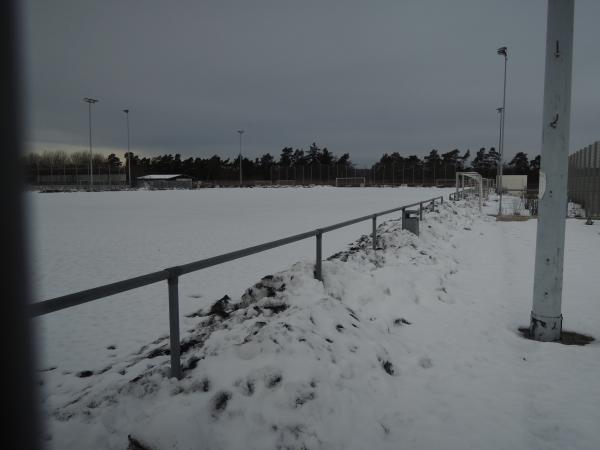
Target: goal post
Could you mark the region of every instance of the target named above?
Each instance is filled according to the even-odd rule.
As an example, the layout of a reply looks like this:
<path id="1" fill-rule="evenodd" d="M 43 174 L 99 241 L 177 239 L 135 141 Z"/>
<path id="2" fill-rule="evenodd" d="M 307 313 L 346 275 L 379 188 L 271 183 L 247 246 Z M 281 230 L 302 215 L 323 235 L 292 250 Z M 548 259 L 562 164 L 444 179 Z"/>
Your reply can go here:
<path id="1" fill-rule="evenodd" d="M 455 198 L 460 198 L 459 195 L 464 196 L 466 192 L 470 191 L 478 197 L 479 208 L 480 212 L 482 208 L 483 192 L 483 177 L 477 172 L 456 172 L 456 191 Z"/>
<path id="2" fill-rule="evenodd" d="M 366 187 L 366 181 L 365 177 L 348 177 L 346 178 L 335 178 L 335 187 Z"/>

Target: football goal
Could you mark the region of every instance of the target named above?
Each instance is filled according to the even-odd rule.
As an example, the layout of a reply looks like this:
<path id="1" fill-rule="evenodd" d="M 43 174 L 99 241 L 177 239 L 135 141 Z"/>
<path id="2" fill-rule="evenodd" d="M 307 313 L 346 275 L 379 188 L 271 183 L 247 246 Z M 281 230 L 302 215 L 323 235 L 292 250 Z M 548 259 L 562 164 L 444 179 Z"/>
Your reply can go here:
<path id="1" fill-rule="evenodd" d="M 335 186 L 338 187 L 365 187 L 366 183 L 365 182 L 365 177 L 349 177 L 347 178 L 336 178 L 335 182 Z"/>
<path id="2" fill-rule="evenodd" d="M 456 191 L 455 198 L 462 198 L 474 196 L 478 197 L 479 209 L 481 212 L 483 197 L 483 178 L 478 172 L 456 172 Z"/>

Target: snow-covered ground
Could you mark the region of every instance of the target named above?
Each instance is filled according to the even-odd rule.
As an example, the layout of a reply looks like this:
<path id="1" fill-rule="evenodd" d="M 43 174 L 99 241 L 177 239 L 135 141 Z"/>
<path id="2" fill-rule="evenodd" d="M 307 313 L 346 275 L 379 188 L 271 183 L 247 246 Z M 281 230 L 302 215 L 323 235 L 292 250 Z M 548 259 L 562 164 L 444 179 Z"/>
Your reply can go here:
<path id="1" fill-rule="evenodd" d="M 345 188 L 315 187 L 309 188 L 208 189 L 197 190 L 54 193 L 31 193 L 26 197 L 29 203 L 32 244 L 34 297 L 41 300 L 82 290 L 232 251 L 387 209 L 449 193 L 452 189 L 422 188 Z M 74 371 L 103 366 L 116 357 L 127 355 L 141 346 L 168 333 L 167 283 L 160 283 L 55 313 L 37 320 L 42 366 Z M 238 296 L 261 276 L 285 269 L 296 262 L 315 259 L 315 239 L 300 242 L 184 276 L 180 280 L 180 312 L 185 315 L 225 295 Z M 365 222 L 324 235 L 323 257 L 339 251 L 362 234 L 370 232 L 371 222 Z M 184 318 L 182 328 L 188 326 Z"/>
<path id="2" fill-rule="evenodd" d="M 600 345 L 597 341 L 583 348 L 523 340 L 516 328 L 528 325 L 531 302 L 536 221 L 499 222 L 463 203 L 456 205 L 446 204 L 424 218 L 419 239 L 400 229 L 400 222 L 391 220 L 380 226 L 378 248 L 375 252 L 366 236 L 323 263 L 324 283 L 312 279 L 312 243 L 304 261 L 258 272 L 242 296 L 226 286 L 195 304 L 200 314 L 183 320 L 185 378 L 179 382 L 168 378 L 167 340 L 146 339 L 134 352 L 103 348 L 97 360 L 86 354 L 88 366 L 74 364 L 75 356 L 57 357 L 57 368 L 40 373 L 44 406 L 48 414 L 48 442 L 52 448 L 126 448 L 129 435 L 137 442 L 155 449 L 178 448 L 244 449 L 257 448 L 358 449 L 463 449 L 468 448 L 599 449 L 597 426 L 600 421 Z M 563 311 L 565 329 L 600 337 L 600 312 L 595 274 L 600 257 L 600 226 L 569 219 L 567 229 Z M 133 340 L 146 312 L 125 317 L 122 306 L 136 298 L 122 298 L 104 311 L 106 321 L 115 310 Z M 232 297 L 219 314 L 206 316 L 209 304 L 226 293 Z M 102 335 L 102 323 L 80 313 L 79 321 L 93 323 L 92 334 Z M 330 221 L 350 217 L 389 206 L 389 202 Z M 189 292 L 203 292 L 204 287 L 190 282 Z M 162 312 L 166 323 L 166 306 L 153 306 L 152 313 Z M 91 370 L 90 377 L 77 377 L 77 370 Z M 81 342 L 79 353 L 89 352 L 88 342 Z M 44 323 L 40 333 L 51 331 L 51 323 Z M 316 223 L 279 236 L 315 227 Z M 365 225 L 358 233 L 371 231 Z M 76 345 L 66 349 L 77 353 Z"/>

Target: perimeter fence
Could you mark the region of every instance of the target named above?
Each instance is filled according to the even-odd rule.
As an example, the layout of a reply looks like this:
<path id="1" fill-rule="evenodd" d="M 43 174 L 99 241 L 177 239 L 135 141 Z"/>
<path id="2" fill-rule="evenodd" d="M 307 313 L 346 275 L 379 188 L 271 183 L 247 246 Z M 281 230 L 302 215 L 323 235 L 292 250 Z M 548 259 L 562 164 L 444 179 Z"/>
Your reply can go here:
<path id="1" fill-rule="evenodd" d="M 568 185 L 569 197 L 571 201 L 581 204 L 585 210 L 585 215 L 588 217 L 600 218 L 600 141 L 596 141 L 595 143 L 580 150 L 569 156 L 568 165 Z"/>

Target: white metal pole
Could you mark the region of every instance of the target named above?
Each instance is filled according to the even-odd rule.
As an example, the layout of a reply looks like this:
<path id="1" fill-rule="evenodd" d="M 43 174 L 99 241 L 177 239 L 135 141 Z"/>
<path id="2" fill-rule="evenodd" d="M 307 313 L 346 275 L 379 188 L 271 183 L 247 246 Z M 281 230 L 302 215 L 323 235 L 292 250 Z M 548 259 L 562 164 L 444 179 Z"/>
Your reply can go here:
<path id="1" fill-rule="evenodd" d="M 130 142 L 130 134 L 129 113 L 129 109 L 125 109 L 123 110 L 126 114 L 127 130 L 127 138 L 128 160 L 128 170 L 129 184 L 132 188 L 131 167 L 132 159 L 131 161 Z"/>
<path id="2" fill-rule="evenodd" d="M 479 175 L 478 179 L 479 183 L 479 187 L 478 191 L 479 195 L 479 210 L 481 213 L 482 209 L 482 205 L 483 199 L 482 200 L 483 194 L 483 179 L 481 175 Z"/>
<path id="3" fill-rule="evenodd" d="M 244 132 L 244 130 L 238 130 L 239 136 L 239 162 L 240 182 L 240 188 L 241 188 L 243 183 L 242 180 L 242 135 Z"/>
<path id="4" fill-rule="evenodd" d="M 459 192 L 459 177 L 460 177 L 458 172 L 455 172 L 455 183 L 456 187 L 455 196 L 455 201 L 458 200 Z"/>
<path id="5" fill-rule="evenodd" d="M 498 148 L 499 156 L 499 160 L 497 163 L 497 170 L 496 189 L 496 193 L 500 196 L 500 181 L 502 169 L 502 159 L 500 156 L 502 149 L 502 136 L 503 114 L 503 107 L 499 107 L 497 110 L 500 116 L 499 123 L 499 144 Z M 500 204 L 499 206 L 498 214 L 501 215 L 502 212 Z"/>
<path id="6" fill-rule="evenodd" d="M 87 98 L 87 97 L 82 100 L 88 104 L 89 108 L 89 135 L 90 157 L 90 192 L 93 188 L 93 169 L 92 158 L 93 160 L 92 153 L 92 122 L 91 109 L 91 105 L 99 101 L 93 98 Z"/>
<path id="7" fill-rule="evenodd" d="M 90 159 L 90 179 L 89 181 L 90 183 L 89 188 L 90 186 L 90 191 L 93 190 L 93 164 L 92 143 L 92 127 L 91 106 L 92 102 L 88 102 L 89 112 L 89 139 L 90 155 L 89 153 Z"/>
<path id="8" fill-rule="evenodd" d="M 498 55 L 504 55 L 504 70 L 503 93 L 503 99 L 501 115 L 501 133 L 499 153 L 499 171 L 498 169 L 499 177 L 498 183 L 499 185 L 499 210 L 498 214 L 502 216 L 502 208 L 503 186 L 502 180 L 503 172 L 503 162 L 504 144 L 505 140 L 504 137 L 505 117 L 506 89 L 507 67 L 507 47 L 502 47 L 497 50 Z"/>
<path id="9" fill-rule="evenodd" d="M 553 341 L 561 339 L 562 317 L 561 308 L 567 197 L 567 175 L 570 117 L 574 8 L 574 0 L 548 0 L 548 6 L 542 141 L 541 155 L 540 186 L 533 299 L 530 326 L 530 335 L 533 339 L 541 341 Z"/>
<path id="10" fill-rule="evenodd" d="M 505 53 L 504 76 L 503 101 L 501 116 L 501 120 L 502 136 L 500 152 L 499 171 L 500 194 L 499 201 L 500 215 L 502 215 L 503 186 L 503 166 L 504 156 L 505 134 L 505 117 L 506 109 L 505 105 L 506 93 L 507 63 L 507 56 Z"/>

